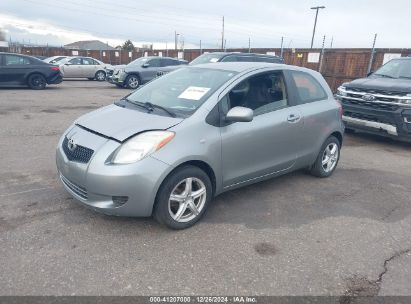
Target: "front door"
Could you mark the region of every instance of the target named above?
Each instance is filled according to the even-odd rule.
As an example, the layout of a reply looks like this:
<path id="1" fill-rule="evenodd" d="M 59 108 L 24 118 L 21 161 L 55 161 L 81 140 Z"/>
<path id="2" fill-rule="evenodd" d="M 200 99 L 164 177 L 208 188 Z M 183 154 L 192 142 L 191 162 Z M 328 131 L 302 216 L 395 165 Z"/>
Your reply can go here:
<path id="1" fill-rule="evenodd" d="M 143 83 L 150 81 L 156 77 L 160 67 L 161 67 L 161 58 L 154 58 L 149 60 L 148 60 L 145 65 L 144 65 L 142 70 L 140 73 L 141 79 Z"/>
<path id="2" fill-rule="evenodd" d="M 296 161 L 296 157 L 300 146 L 299 138 L 302 129 L 300 112 L 290 104 L 282 71 L 272 71 L 252 76 L 238 84 L 234 89 L 221 100 L 221 109 L 223 115 L 236 105 L 251 108 L 254 112 L 254 119 L 250 122 L 237 122 L 221 127 L 223 188 L 227 188 L 264 177 L 274 175 L 292 168 Z"/>
<path id="3" fill-rule="evenodd" d="M 72 77 L 70 78 L 77 77 L 85 77 L 83 76 L 82 75 L 82 61 L 80 57 L 77 57 L 70 60 L 61 67 L 64 77 Z"/>

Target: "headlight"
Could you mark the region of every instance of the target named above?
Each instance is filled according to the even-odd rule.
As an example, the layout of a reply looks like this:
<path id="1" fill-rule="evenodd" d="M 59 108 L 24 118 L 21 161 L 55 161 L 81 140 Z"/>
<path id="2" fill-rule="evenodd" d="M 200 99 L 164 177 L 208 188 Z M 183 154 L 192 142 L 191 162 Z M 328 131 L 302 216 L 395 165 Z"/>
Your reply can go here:
<path id="1" fill-rule="evenodd" d="M 135 136 L 127 141 L 123 144 L 116 150 L 112 159 L 110 163 L 117 164 L 128 164 L 136 162 L 151 154 L 160 149 L 173 139 L 176 133 L 168 131 L 148 131 Z"/>
<path id="2" fill-rule="evenodd" d="M 345 92 L 346 88 L 347 87 L 341 86 L 337 89 L 337 94 L 343 96 L 347 96 L 347 93 Z"/>

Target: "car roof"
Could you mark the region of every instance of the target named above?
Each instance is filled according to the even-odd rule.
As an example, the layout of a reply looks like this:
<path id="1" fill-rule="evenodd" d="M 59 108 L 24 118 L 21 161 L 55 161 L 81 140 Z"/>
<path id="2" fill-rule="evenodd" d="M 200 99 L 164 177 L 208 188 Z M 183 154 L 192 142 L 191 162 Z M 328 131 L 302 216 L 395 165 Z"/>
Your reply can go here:
<path id="1" fill-rule="evenodd" d="M 231 71 L 238 72 L 242 72 L 250 70 L 254 70 L 258 69 L 267 68 L 284 67 L 286 65 L 282 64 L 273 63 L 257 62 L 218 62 L 216 63 L 209 63 L 201 64 L 190 66 L 192 68 L 202 68 L 215 69 Z"/>

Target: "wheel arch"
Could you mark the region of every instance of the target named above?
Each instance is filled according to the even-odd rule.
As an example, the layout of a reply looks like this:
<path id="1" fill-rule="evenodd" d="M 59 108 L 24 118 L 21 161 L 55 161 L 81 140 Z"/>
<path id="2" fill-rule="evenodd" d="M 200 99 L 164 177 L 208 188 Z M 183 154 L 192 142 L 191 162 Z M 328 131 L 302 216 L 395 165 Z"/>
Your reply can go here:
<path id="1" fill-rule="evenodd" d="M 336 131 L 331 134 L 329 135 L 332 136 L 336 137 L 339 141 L 340 147 L 342 146 L 343 140 L 343 136 L 341 132 L 337 131 Z"/>
<path id="2" fill-rule="evenodd" d="M 157 202 L 157 198 L 159 191 L 164 183 L 167 179 L 170 176 L 177 170 L 185 166 L 194 166 L 204 171 L 210 179 L 212 185 L 212 189 L 213 195 L 214 196 L 216 192 L 216 177 L 214 169 L 206 162 L 201 160 L 188 160 L 181 163 L 172 169 L 163 179 L 157 188 L 153 206 L 152 210 L 154 210 L 156 202 Z"/>

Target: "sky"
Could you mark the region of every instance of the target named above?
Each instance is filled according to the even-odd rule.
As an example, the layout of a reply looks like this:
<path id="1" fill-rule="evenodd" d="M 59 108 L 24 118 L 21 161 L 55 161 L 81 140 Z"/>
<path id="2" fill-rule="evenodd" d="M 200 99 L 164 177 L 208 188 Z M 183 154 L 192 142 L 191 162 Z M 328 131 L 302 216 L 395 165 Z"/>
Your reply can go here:
<path id="1" fill-rule="evenodd" d="M 6 34 L 7 40 L 38 44 L 46 44 L 59 46 L 76 41 L 97 39 L 115 46 L 129 39 L 137 46 L 153 42 L 155 48 L 174 48 L 174 34 L 178 33 L 180 48 L 184 42 L 184 48 L 198 48 L 201 40 L 202 48 L 217 48 L 221 46 L 222 21 L 223 15 L 225 20 L 225 39 L 227 48 L 248 47 L 249 41 L 252 48 L 256 47 L 278 48 L 281 44 L 281 37 L 284 37 L 284 47 L 303 48 L 310 46 L 315 15 L 315 11 L 309 8 L 320 5 L 327 7 L 319 11 L 314 47 L 321 47 L 323 36 L 326 36 L 325 45 L 344 48 L 371 47 L 375 32 L 378 34 L 376 47 L 397 48 L 411 48 L 411 39 L 407 29 L 411 29 L 411 0 L 311 0 L 281 0 L 209 0 L 205 1 L 187 0 L 123 0 L 119 1 L 107 0 L 67 0 L 61 1 L 39 0 L 0 0 L 0 27 Z"/>

